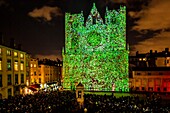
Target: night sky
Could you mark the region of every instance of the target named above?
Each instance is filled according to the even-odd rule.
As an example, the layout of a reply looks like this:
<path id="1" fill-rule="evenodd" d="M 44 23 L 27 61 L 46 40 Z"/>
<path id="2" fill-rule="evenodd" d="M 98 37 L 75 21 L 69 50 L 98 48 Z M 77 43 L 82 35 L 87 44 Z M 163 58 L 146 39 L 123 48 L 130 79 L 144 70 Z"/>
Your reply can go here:
<path id="1" fill-rule="evenodd" d="M 35 57 L 44 58 L 56 59 L 57 58 L 61 59 L 61 51 L 64 46 L 64 12 L 78 13 L 82 10 L 87 11 L 89 7 L 91 2 L 95 2 L 102 10 L 106 5 L 111 9 L 117 9 L 117 6 L 124 3 L 127 7 L 127 42 L 130 46 L 130 54 L 134 54 L 137 50 L 141 53 L 145 52 L 149 52 L 149 50 L 156 50 L 161 51 L 165 48 L 170 46 L 170 12 L 169 8 L 170 4 L 170 0 L 14 0 L 0 0 L 0 31 L 3 35 L 5 41 L 8 45 L 10 38 L 14 38 L 17 44 L 21 43 L 23 49 Z"/>

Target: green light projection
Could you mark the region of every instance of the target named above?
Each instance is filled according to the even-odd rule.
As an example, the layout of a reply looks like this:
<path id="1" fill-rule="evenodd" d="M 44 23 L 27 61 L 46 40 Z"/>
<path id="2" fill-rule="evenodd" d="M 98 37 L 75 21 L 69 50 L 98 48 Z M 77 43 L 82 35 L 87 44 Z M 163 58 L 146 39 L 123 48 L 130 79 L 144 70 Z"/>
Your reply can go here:
<path id="1" fill-rule="evenodd" d="M 104 90 L 113 91 L 111 90 L 118 91 L 129 91 L 128 67 L 128 51 L 126 48 L 126 7 L 121 5 L 118 11 L 114 10 L 110 10 L 106 9 L 105 24 L 104 23 L 94 4 L 94 5 L 84 26 L 84 20 L 83 13 L 78 14 L 74 14 L 66 13 L 65 18 L 65 33 L 66 37 L 65 42 L 65 49 L 63 52 L 63 84 L 64 88 L 69 88 L 73 89 L 77 83 L 81 82 L 85 87 L 86 90 Z"/>

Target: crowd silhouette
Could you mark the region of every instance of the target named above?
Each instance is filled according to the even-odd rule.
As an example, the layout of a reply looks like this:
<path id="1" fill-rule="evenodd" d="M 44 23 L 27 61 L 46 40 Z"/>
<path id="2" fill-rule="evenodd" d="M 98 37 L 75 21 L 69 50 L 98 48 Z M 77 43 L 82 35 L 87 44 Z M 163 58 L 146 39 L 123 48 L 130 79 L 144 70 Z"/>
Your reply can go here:
<path id="1" fill-rule="evenodd" d="M 86 94 L 84 96 L 84 106 L 80 107 L 76 99 L 76 95 L 75 92 L 71 91 L 47 91 L 49 92 L 45 92 L 37 93 L 33 95 L 19 95 L 14 97 L 10 97 L 7 99 L 1 99 L 0 102 L 0 113 L 85 113 L 83 112 L 90 113 L 168 113 L 170 110 L 170 105 L 162 105 L 162 100 L 160 96 L 154 95 L 141 98 L 138 96 L 129 96 L 116 98 L 114 95 L 106 95 Z"/>

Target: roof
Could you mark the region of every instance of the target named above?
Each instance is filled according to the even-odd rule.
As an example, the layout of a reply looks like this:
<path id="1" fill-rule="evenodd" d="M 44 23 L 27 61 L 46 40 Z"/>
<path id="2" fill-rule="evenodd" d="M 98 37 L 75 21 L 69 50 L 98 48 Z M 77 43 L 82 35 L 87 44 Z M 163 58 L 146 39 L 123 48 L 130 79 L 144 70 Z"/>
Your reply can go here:
<path id="1" fill-rule="evenodd" d="M 170 71 L 170 67 L 132 67 L 132 71 Z"/>
<path id="2" fill-rule="evenodd" d="M 76 86 L 79 86 L 84 87 L 84 86 L 81 82 Z"/>

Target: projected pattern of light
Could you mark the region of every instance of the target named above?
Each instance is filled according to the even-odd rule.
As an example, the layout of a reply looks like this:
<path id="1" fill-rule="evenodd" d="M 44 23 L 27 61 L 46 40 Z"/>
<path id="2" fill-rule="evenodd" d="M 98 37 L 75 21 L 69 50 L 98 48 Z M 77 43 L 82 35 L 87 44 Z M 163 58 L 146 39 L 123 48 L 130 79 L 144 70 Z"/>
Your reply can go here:
<path id="1" fill-rule="evenodd" d="M 103 25 L 103 21 L 96 9 L 95 5 L 94 5 L 84 27 L 84 20 L 83 13 L 78 14 L 74 14 L 66 13 L 65 18 L 65 29 L 66 33 L 65 46 L 65 52 L 63 52 L 63 70 L 64 82 L 63 84 L 64 88 L 74 88 L 76 83 L 80 82 L 84 85 L 86 90 L 102 90 L 129 91 L 128 81 L 129 83 L 128 76 L 128 51 L 126 48 L 126 7 L 120 5 L 120 9 L 118 11 L 114 10 L 106 10 L 105 23 Z"/>

